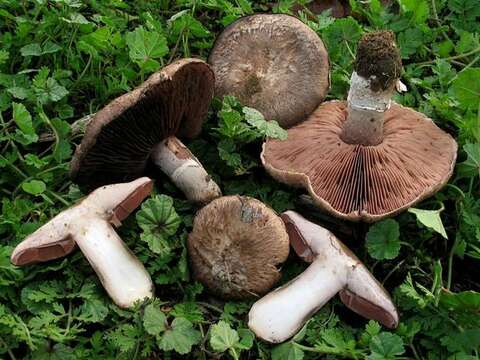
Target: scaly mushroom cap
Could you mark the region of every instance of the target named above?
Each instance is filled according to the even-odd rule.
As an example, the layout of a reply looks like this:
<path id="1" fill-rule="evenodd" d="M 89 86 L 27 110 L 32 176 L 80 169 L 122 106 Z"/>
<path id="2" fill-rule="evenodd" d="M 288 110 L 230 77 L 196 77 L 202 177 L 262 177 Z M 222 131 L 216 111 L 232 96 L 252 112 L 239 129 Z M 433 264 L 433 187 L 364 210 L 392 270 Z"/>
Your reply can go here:
<path id="1" fill-rule="evenodd" d="M 77 148 L 71 164 L 71 177 L 73 181 L 88 190 L 106 184 L 129 181 L 142 175 L 153 147 L 167 137 L 174 135 L 192 138 L 198 135 L 213 95 L 214 75 L 208 64 L 198 59 L 182 59 L 165 67 L 152 75 L 141 85 L 132 91 L 119 97 L 97 112 L 88 125 L 82 143 Z"/>
<path id="2" fill-rule="evenodd" d="M 216 199 L 199 211 L 195 218 L 193 229 L 188 238 L 188 248 L 191 266 L 195 277 L 204 284 L 213 292 L 224 298 L 241 298 L 260 295 L 266 293 L 282 276 L 276 267 L 287 259 L 289 251 L 289 241 L 285 226 L 279 216 L 271 209 L 258 200 L 252 198 L 239 196 L 227 196 Z"/>
<path id="3" fill-rule="evenodd" d="M 288 130 L 288 138 L 284 141 L 268 139 L 264 144 L 261 157 L 264 167 L 274 178 L 285 183 L 306 188 L 318 206 L 338 217 L 355 221 L 361 220 L 371 222 L 396 214 L 438 191 L 448 180 L 452 174 L 456 159 L 457 145 L 454 139 L 435 125 L 433 121 L 421 113 L 394 103 L 385 113 L 384 140 L 377 146 L 367 146 L 344 143 L 340 137 L 347 114 L 345 102 L 331 101 L 323 104 L 303 123 Z"/>
<path id="4" fill-rule="evenodd" d="M 305 119 L 325 98 L 329 87 L 329 62 L 327 52 L 322 41 L 315 32 L 295 17 L 282 14 L 259 14 L 242 18 L 227 27 L 217 39 L 208 61 L 211 65 L 216 77 L 215 96 L 234 95 L 245 105 L 255 108 L 261 112 L 267 120 L 275 120 L 285 127 L 291 126 Z"/>

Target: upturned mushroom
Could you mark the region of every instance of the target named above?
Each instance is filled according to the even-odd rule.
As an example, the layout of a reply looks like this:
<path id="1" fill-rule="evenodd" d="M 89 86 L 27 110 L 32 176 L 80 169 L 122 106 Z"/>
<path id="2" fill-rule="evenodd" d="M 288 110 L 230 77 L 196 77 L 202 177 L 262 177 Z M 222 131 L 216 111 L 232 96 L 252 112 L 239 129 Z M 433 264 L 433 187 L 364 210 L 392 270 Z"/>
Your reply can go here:
<path id="1" fill-rule="evenodd" d="M 271 289 L 281 276 L 277 266 L 287 259 L 289 252 L 289 241 L 285 226 L 280 218 L 274 211 L 258 200 L 242 196 L 227 196 L 216 199 L 200 210 L 194 220 L 193 230 L 189 235 L 187 242 L 190 262 L 194 277 L 201 282 L 214 293 L 224 298 L 231 298 L 236 299 L 261 295 Z"/>
<path id="2" fill-rule="evenodd" d="M 255 108 L 262 113 L 267 120 L 276 120 L 282 127 L 289 127 L 305 119 L 325 98 L 329 87 L 329 65 L 328 54 L 322 41 L 314 31 L 295 17 L 282 14 L 257 14 L 239 19 L 227 27 L 216 40 L 208 60 L 215 74 L 215 96 L 234 95 L 245 105 Z"/>
<path id="3" fill-rule="evenodd" d="M 104 186 L 97 189 L 74 206 L 65 210 L 30 235 L 15 248 L 11 256 L 11 262 L 18 266 L 47 261 L 63 257 L 72 251 L 77 244 L 97 274 L 102 284 L 112 299 L 119 307 L 126 308 L 132 306 L 136 301 L 152 297 L 154 288 L 151 278 L 142 264 L 126 246 L 111 225 L 119 226 L 124 219 L 150 194 L 153 186 L 151 179 L 144 177 L 131 182 Z"/>
<path id="4" fill-rule="evenodd" d="M 152 75 L 141 85 L 129 93 L 123 95 L 114 100 L 94 115 L 88 123 L 82 142 L 77 148 L 71 164 L 70 174 L 73 181 L 88 190 L 106 184 L 132 180 L 144 174 L 148 161 L 152 161 L 157 166 L 181 189 L 189 200 L 205 203 L 221 195 L 220 189 L 198 160 L 176 136 L 194 138 L 199 134 L 211 100 L 213 96 L 214 75 L 207 63 L 197 59 L 182 59 L 165 67 Z"/>
<path id="5" fill-rule="evenodd" d="M 296 334 L 310 317 L 335 295 L 339 293 L 342 301 L 345 305 L 357 313 L 369 319 L 376 320 L 388 328 L 396 328 L 399 320 L 397 311 L 388 294 L 382 286 L 355 255 L 329 231 L 307 220 L 300 215 L 292 211 L 288 211 L 282 214 L 282 218 L 285 222 L 292 246 L 297 254 L 304 260 L 312 263 L 304 272 L 285 285 L 268 294 L 253 305 L 248 316 L 248 326 L 259 338 L 274 343 L 282 342 Z"/>
<path id="6" fill-rule="evenodd" d="M 394 34 L 388 30 L 365 34 L 359 43 L 347 101 L 333 101 L 324 103 L 318 107 L 306 121 L 288 130 L 288 138 L 284 141 L 269 139 L 264 143 L 261 157 L 264 167 L 274 178 L 285 183 L 306 188 L 318 206 L 334 215 L 348 220 L 373 222 L 396 214 L 433 194 L 445 185 L 452 174 L 456 159 L 457 145 L 454 139 L 442 130 L 430 119 L 420 113 L 392 102 L 391 97 L 396 88 L 403 85 L 399 81 L 402 68 L 399 50 L 395 44 Z"/>

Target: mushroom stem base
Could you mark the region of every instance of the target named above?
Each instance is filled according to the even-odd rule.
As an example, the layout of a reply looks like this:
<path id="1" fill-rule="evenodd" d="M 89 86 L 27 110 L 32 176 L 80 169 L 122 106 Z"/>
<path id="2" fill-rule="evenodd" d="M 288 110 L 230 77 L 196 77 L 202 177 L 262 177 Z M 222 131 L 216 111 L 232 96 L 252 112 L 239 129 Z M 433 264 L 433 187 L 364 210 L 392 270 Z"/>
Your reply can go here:
<path id="1" fill-rule="evenodd" d="M 127 308 L 133 305 L 136 301 L 153 297 L 153 284 L 150 276 L 140 261 L 133 255 L 113 229 L 107 220 L 91 216 L 86 216 L 75 224 L 71 231 L 75 241 L 97 274 L 102 284 L 116 305 L 123 308 Z"/>
<path id="2" fill-rule="evenodd" d="M 153 150 L 151 156 L 152 160 L 175 184 L 186 196 L 189 200 L 206 203 L 220 196 L 221 192 L 218 186 L 205 170 L 200 162 L 178 138 L 174 137 L 169 137 L 157 145 Z"/>
<path id="3" fill-rule="evenodd" d="M 255 303 L 250 310 L 248 326 L 260 338 L 273 343 L 279 343 L 285 341 L 299 331 L 300 329 L 310 317 L 346 285 L 346 272 L 344 268 L 328 261 L 320 256 L 300 275 L 290 282 L 270 293 Z"/>

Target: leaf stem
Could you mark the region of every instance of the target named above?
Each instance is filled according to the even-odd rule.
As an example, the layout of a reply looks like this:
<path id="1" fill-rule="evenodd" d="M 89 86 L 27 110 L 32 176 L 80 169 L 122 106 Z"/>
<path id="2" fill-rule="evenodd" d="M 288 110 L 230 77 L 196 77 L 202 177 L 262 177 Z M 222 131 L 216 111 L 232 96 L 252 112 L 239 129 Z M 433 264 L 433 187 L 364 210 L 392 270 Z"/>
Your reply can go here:
<path id="1" fill-rule="evenodd" d="M 480 52 L 480 47 L 465 53 L 460 54 L 453 56 L 442 58 L 438 58 L 433 60 L 417 63 L 414 65 L 421 66 L 432 64 L 439 60 L 444 60 L 448 61 L 461 59 L 472 55 L 477 53 Z"/>
<path id="2" fill-rule="evenodd" d="M 447 283 L 447 289 L 450 290 L 452 281 L 453 271 L 453 258 L 455 254 L 455 250 L 458 246 L 459 236 L 456 236 L 448 257 L 448 264 Z"/>
<path id="3" fill-rule="evenodd" d="M 16 360 L 16 358 L 12 351 L 11 350 L 6 342 L 0 337 L 0 343 L 6 348 L 7 352 L 12 360 Z"/>

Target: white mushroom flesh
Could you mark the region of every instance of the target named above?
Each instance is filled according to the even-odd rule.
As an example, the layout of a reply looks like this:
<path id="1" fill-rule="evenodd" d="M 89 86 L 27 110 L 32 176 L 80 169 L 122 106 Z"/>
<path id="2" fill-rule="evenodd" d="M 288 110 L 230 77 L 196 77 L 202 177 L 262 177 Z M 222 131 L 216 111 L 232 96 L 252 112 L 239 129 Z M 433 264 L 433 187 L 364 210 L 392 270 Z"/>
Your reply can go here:
<path id="1" fill-rule="evenodd" d="M 157 145 L 153 150 L 151 156 L 152 160 L 172 181 L 185 195 L 189 200 L 197 202 L 206 203 L 222 195 L 220 189 L 207 172 L 199 161 L 177 137 L 169 137 Z"/>
<path id="2" fill-rule="evenodd" d="M 71 232 L 75 241 L 97 274 L 101 282 L 112 299 L 119 307 L 126 308 L 130 307 L 137 301 L 153 297 L 153 284 L 150 276 L 140 261 L 134 256 L 114 230 L 109 222 L 96 216 L 85 216 L 73 223 L 72 224 Z"/>

